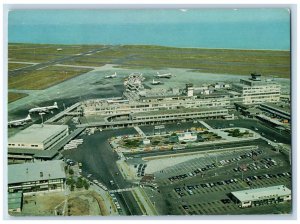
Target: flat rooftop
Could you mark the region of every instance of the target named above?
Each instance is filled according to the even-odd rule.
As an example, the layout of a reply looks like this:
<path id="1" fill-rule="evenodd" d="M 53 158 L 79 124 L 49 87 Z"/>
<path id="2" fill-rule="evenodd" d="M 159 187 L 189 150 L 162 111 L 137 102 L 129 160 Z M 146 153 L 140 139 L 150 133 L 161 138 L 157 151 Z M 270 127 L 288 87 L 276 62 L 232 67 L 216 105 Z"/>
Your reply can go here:
<path id="1" fill-rule="evenodd" d="M 57 134 L 58 133 L 63 131 L 69 127 L 66 125 L 55 125 L 45 124 L 44 124 L 43 128 L 41 124 L 34 124 L 29 127 L 21 131 L 15 135 L 9 138 L 8 140 L 9 144 L 10 142 L 31 143 L 40 143 L 52 136 Z"/>
<path id="2" fill-rule="evenodd" d="M 50 161 L 38 162 L 30 163 L 16 164 L 8 165 L 8 184 L 14 184 L 27 182 L 53 179 L 66 178 L 66 175 L 64 169 L 64 162 L 60 160 L 54 160 Z"/>
<path id="3" fill-rule="evenodd" d="M 276 197 L 290 195 L 292 191 L 283 185 L 277 185 L 279 186 L 274 186 L 262 188 L 253 189 L 240 191 L 232 192 L 232 193 L 238 200 L 242 202 L 247 201 L 261 200 L 272 197 Z"/>
<path id="4" fill-rule="evenodd" d="M 275 85 L 280 86 L 280 84 L 273 81 L 265 81 L 267 80 L 256 81 L 249 79 L 240 79 L 240 82 L 238 83 L 233 83 L 234 86 L 245 87 L 250 86 L 248 87 L 253 86 L 260 86 Z"/>

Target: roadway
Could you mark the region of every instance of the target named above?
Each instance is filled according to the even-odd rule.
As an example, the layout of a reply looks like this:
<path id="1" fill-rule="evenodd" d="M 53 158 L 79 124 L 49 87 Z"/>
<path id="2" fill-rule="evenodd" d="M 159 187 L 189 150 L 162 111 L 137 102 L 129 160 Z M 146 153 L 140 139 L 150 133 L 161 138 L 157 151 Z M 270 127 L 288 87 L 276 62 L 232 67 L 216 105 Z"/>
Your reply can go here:
<path id="1" fill-rule="evenodd" d="M 111 136 L 132 134 L 136 134 L 133 128 L 131 129 L 110 130 L 99 132 L 101 133 L 97 132 L 93 135 L 87 136 L 82 136 L 83 140 L 83 144 L 76 149 L 74 149 L 62 152 L 62 153 L 66 158 L 70 158 L 74 160 L 83 164 L 82 171 L 84 176 L 87 176 L 88 174 L 92 174 L 91 179 L 96 179 L 106 185 L 109 190 L 114 190 L 118 189 L 129 188 L 133 186 L 133 184 L 125 180 L 121 174 L 116 164 L 117 159 L 118 161 L 118 156 L 111 148 L 107 140 Z M 127 215 L 143 215 L 143 214 L 130 191 L 126 192 L 115 193 L 116 196 L 123 209 Z M 114 184 L 112 186 L 109 182 L 113 180 Z"/>

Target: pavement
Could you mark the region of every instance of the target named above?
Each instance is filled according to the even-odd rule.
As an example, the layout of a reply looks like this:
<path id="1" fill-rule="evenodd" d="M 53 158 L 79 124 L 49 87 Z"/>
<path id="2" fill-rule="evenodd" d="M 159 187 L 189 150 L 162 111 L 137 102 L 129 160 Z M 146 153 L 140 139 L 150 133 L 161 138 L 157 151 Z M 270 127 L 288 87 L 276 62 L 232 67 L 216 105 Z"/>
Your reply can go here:
<path id="1" fill-rule="evenodd" d="M 144 192 L 143 188 L 139 187 L 134 188 L 134 193 L 136 200 L 139 204 L 144 210 L 144 214 L 150 216 L 154 216 L 159 215 L 155 207 L 155 201 L 154 203 L 149 199 L 148 195 Z"/>
<path id="2" fill-rule="evenodd" d="M 107 130 L 90 135 L 84 135 L 80 137 L 84 140 L 82 145 L 81 145 L 76 149 L 65 151 L 63 153 L 66 158 L 70 158 L 75 161 L 82 163 L 82 172 L 85 177 L 92 173 L 91 179 L 95 179 L 104 184 L 110 190 L 114 190 L 127 188 L 131 188 L 133 184 L 125 179 L 123 177 L 120 173 L 119 167 L 117 166 L 116 162 L 119 156 L 112 150 L 107 140 L 109 137 L 120 134 L 131 134 L 136 132 L 132 127 L 131 129 Z M 125 192 L 119 192 L 116 196 L 125 214 L 130 215 L 141 215 L 142 213 L 133 196 L 129 190 Z M 113 185 L 110 183 L 111 179 L 114 183 Z"/>
<path id="3" fill-rule="evenodd" d="M 105 204 L 106 210 L 106 211 L 110 212 L 106 215 L 118 216 L 119 214 L 115 205 L 112 201 L 111 196 L 107 193 L 109 192 L 105 191 L 100 187 L 95 185 L 91 185 L 90 188 L 91 189 L 95 191 L 100 195 L 103 200 L 102 202 Z"/>

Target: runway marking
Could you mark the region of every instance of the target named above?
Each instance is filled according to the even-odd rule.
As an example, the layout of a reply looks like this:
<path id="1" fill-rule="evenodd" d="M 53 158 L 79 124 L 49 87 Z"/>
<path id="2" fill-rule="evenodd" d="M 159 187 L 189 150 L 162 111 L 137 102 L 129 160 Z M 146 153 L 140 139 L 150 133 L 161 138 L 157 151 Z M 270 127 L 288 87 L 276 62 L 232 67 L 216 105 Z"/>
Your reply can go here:
<path id="1" fill-rule="evenodd" d="M 46 66 L 42 67 L 38 69 L 35 70 L 41 70 L 48 67 L 49 66 Z"/>

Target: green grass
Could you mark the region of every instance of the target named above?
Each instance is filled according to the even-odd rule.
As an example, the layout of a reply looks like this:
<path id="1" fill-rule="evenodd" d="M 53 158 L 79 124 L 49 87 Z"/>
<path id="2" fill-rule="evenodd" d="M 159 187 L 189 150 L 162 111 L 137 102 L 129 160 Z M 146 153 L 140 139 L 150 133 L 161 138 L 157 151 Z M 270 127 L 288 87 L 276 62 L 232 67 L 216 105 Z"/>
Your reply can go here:
<path id="1" fill-rule="evenodd" d="M 257 72 L 263 75 L 285 78 L 290 78 L 290 51 L 252 50 L 209 49 L 181 48 L 141 45 L 123 45 L 121 46 L 112 46 L 106 49 L 96 53 L 82 57 L 64 61 L 64 64 L 73 65 L 100 66 L 107 64 L 115 64 L 121 68 L 141 69 L 144 68 L 152 69 L 181 68 L 190 69 L 195 72 L 195 76 L 199 72 L 207 73 L 248 75 L 253 72 Z M 104 45 L 46 45 L 14 44 L 9 46 L 9 57 L 12 60 L 40 62 L 54 59 L 65 56 L 88 51 L 97 48 L 102 48 Z M 57 51 L 57 48 L 62 48 L 62 51 Z"/>
<path id="2" fill-rule="evenodd" d="M 76 68 L 66 67 L 50 66 L 40 70 L 30 71 L 26 73 L 18 75 L 10 76 L 8 78 L 8 88 L 11 89 L 31 89 L 33 90 L 44 89 L 69 79 L 87 72 L 91 70 L 89 69 Z"/>
<path id="3" fill-rule="evenodd" d="M 65 64 L 88 65 L 96 63 L 107 64 L 117 64 L 117 67 L 124 68 L 138 69 L 145 68 L 155 69 L 174 68 L 182 68 L 191 69 L 196 72 L 212 73 L 231 74 L 248 75 L 252 72 L 257 72 L 269 76 L 274 76 L 286 78 L 290 78 L 290 52 L 286 51 L 248 50 L 206 49 L 175 48 L 151 46 L 139 46 L 134 45 L 130 46 L 124 46 L 116 47 L 86 57 L 77 61 L 66 61 Z"/>
<path id="4" fill-rule="evenodd" d="M 10 71 L 21 68 L 25 67 L 30 66 L 29 64 L 17 63 L 8 63 L 8 71 Z"/>
<path id="5" fill-rule="evenodd" d="M 47 44 L 8 44 L 8 56 L 11 60 L 15 61 L 38 62 L 45 62 L 63 57 L 68 56 L 74 55 L 92 50 L 96 48 L 102 48 L 104 45 L 61 45 L 53 44 L 55 45 Z M 56 50 L 61 49 L 63 50 Z"/>
<path id="6" fill-rule="evenodd" d="M 8 92 L 8 103 L 10 103 L 17 100 L 22 98 L 28 96 L 28 94 L 22 93 L 20 93 Z"/>

